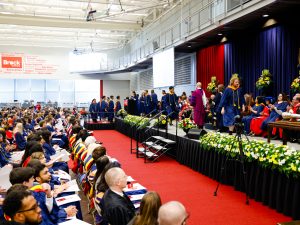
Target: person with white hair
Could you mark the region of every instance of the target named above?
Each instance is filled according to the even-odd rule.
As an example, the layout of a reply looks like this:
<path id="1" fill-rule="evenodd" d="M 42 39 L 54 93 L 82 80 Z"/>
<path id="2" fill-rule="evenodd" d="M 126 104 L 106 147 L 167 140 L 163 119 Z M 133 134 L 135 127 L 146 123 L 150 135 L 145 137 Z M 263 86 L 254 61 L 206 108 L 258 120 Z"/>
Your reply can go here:
<path id="1" fill-rule="evenodd" d="M 183 204 L 177 201 L 171 201 L 162 205 L 159 210 L 158 215 L 158 224 L 161 225 L 185 225 L 188 218 L 189 217 Z"/>
<path id="2" fill-rule="evenodd" d="M 127 184 L 127 176 L 122 169 L 117 167 L 113 167 L 106 172 L 105 176 L 105 180 L 109 188 L 105 193 L 103 197 L 103 201 L 100 204 L 101 209 L 104 221 L 112 225 L 126 225 L 135 215 L 135 210 L 134 206 L 130 200 L 123 191 Z"/>

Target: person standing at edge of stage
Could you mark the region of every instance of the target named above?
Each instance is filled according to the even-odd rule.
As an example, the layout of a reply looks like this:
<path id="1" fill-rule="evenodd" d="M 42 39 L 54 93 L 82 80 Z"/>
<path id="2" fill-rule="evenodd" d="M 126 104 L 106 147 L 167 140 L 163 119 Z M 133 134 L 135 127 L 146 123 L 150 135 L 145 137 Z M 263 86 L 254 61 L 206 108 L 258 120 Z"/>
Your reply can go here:
<path id="1" fill-rule="evenodd" d="M 169 118 L 170 118 L 170 125 L 172 125 L 172 120 L 177 119 L 178 117 L 178 110 L 179 112 L 178 105 L 178 97 L 175 93 L 174 91 L 174 87 L 172 86 L 171 86 L 169 88 L 169 93 L 166 94 L 166 107 L 167 115 L 171 114 Z M 175 113 L 172 113 L 173 112 Z"/>
<path id="2" fill-rule="evenodd" d="M 108 120 L 109 122 L 113 122 L 114 114 L 114 106 L 115 108 L 114 103 L 114 96 L 112 95 L 111 94 L 110 99 L 108 103 Z"/>
<path id="3" fill-rule="evenodd" d="M 193 92 L 191 100 L 191 106 L 193 106 L 194 116 L 194 121 L 199 129 L 202 128 L 205 122 L 205 109 L 207 102 L 206 96 L 204 90 L 200 87 L 202 86 L 201 82 L 198 82 L 196 85 L 196 90 Z"/>
<path id="4" fill-rule="evenodd" d="M 151 105 L 151 110 L 156 110 L 152 113 L 155 114 L 157 113 L 158 99 L 157 94 L 153 91 L 155 90 L 151 90 L 151 103 L 152 107 Z"/>
<path id="5" fill-rule="evenodd" d="M 230 84 L 225 90 L 223 95 L 222 96 L 219 106 L 219 111 L 220 109 L 222 116 L 223 114 L 223 122 L 224 126 L 229 128 L 229 135 L 232 135 L 232 133 L 234 129 L 235 116 L 240 115 L 240 111 L 245 109 L 245 102 L 240 85 L 240 81 L 238 77 L 234 76 L 230 79 Z"/>

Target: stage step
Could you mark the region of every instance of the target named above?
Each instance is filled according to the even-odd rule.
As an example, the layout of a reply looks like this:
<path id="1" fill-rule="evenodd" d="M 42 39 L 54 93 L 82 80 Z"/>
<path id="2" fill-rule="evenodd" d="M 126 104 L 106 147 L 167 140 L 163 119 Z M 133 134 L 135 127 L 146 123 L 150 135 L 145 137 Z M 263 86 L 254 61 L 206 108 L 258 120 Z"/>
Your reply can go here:
<path id="1" fill-rule="evenodd" d="M 157 157 L 158 155 L 150 151 L 146 151 L 145 153 L 145 148 L 141 147 L 139 147 L 138 150 L 138 152 L 145 155 L 149 158 L 153 157 Z"/>
<path id="2" fill-rule="evenodd" d="M 172 140 L 164 138 L 165 137 L 157 136 L 151 136 L 154 138 L 161 141 L 166 143 L 169 144 L 175 144 L 176 142 Z"/>

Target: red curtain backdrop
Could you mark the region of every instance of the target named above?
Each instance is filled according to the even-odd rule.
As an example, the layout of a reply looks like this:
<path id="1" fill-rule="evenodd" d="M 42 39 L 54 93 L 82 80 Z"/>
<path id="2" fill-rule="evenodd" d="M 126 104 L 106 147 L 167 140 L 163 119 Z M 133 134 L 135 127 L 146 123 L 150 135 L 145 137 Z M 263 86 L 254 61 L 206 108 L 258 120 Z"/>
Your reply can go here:
<path id="1" fill-rule="evenodd" d="M 216 76 L 216 77 L 220 84 L 224 84 L 224 44 L 220 45 L 212 46 L 199 50 L 197 53 L 197 82 L 201 82 L 202 83 L 202 87 L 206 92 L 206 88 L 211 79 L 212 76 Z"/>

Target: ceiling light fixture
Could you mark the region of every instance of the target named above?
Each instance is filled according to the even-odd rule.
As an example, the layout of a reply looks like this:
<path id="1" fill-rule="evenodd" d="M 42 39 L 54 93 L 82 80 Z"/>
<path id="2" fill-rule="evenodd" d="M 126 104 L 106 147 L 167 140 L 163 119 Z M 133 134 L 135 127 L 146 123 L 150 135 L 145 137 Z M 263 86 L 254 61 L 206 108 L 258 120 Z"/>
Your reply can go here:
<path id="1" fill-rule="evenodd" d="M 193 46 L 190 44 L 188 44 L 187 47 L 190 48 Z"/>
<path id="2" fill-rule="evenodd" d="M 222 33 L 218 33 L 218 36 L 222 36 L 223 34 Z"/>
<path id="3" fill-rule="evenodd" d="M 263 14 L 262 17 L 265 18 L 269 17 L 269 15 L 267 14 Z"/>

